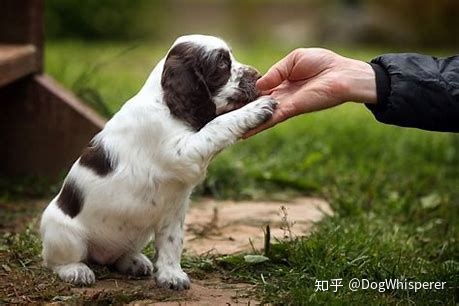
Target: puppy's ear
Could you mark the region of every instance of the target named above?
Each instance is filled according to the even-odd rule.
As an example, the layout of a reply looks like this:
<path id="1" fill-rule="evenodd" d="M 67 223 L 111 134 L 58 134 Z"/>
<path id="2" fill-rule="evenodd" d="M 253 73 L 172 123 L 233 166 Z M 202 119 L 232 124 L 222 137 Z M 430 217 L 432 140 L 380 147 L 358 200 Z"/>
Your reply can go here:
<path id="1" fill-rule="evenodd" d="M 173 115 L 189 124 L 194 129 L 199 130 L 206 124 L 216 117 L 216 107 L 212 99 L 211 93 L 202 74 L 202 68 L 205 50 L 191 43 L 180 43 L 173 47 L 170 51 L 165 61 L 161 80 L 161 84 L 163 91 L 163 98 Z"/>

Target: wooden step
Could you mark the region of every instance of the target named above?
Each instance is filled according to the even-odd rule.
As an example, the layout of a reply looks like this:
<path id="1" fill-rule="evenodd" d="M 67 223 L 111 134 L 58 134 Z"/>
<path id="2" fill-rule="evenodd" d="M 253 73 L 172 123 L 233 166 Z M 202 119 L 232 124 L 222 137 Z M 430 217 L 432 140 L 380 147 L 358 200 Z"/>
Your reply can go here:
<path id="1" fill-rule="evenodd" d="M 38 71 L 38 64 L 36 61 L 36 48 L 32 45 L 20 45 L 0 44 L 0 86 L 6 85 L 18 79 L 34 72 Z"/>
<path id="2" fill-rule="evenodd" d="M 36 177 L 42 179 L 51 179 L 59 181 L 88 144 L 92 137 L 101 130 L 106 121 L 71 93 L 60 86 L 51 77 L 40 74 L 35 74 L 31 77 L 22 79 L 0 88 L 0 178 L 21 177 Z"/>

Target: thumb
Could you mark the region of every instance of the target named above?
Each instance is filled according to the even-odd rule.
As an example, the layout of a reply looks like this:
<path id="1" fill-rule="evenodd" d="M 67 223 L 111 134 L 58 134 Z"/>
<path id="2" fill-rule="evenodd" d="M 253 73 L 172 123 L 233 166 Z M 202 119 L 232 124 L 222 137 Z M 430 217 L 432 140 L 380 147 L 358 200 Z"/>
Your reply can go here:
<path id="1" fill-rule="evenodd" d="M 273 88 L 281 84 L 285 80 L 289 77 L 293 64 L 292 57 L 290 53 L 289 55 L 284 58 L 270 68 L 256 83 L 256 87 L 260 90 L 268 90 Z"/>

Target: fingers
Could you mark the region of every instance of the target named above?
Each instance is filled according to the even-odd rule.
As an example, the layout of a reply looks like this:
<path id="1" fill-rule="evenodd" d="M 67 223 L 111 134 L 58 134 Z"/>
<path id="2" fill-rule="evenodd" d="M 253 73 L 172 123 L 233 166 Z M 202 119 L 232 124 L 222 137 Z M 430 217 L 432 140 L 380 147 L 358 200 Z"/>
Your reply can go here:
<path id="1" fill-rule="evenodd" d="M 263 76 L 257 81 L 256 85 L 259 90 L 265 91 L 273 88 L 277 86 L 281 83 L 288 78 L 294 65 L 294 59 L 295 57 L 293 52 L 292 52 L 271 67 L 264 76 Z"/>

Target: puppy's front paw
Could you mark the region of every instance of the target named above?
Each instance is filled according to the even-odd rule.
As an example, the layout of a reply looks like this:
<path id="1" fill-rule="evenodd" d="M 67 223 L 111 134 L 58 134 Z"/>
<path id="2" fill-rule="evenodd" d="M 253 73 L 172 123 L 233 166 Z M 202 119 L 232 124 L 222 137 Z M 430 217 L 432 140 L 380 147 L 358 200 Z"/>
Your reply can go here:
<path id="1" fill-rule="evenodd" d="M 155 274 L 155 278 L 157 286 L 163 288 L 167 288 L 177 290 L 182 290 L 190 288 L 190 281 L 188 275 L 180 269 L 175 269 L 167 267 L 166 268 L 158 269 Z"/>
<path id="2" fill-rule="evenodd" d="M 65 265 L 56 266 L 53 269 L 59 276 L 63 281 L 74 284 L 79 285 L 89 285 L 95 283 L 95 275 L 93 271 L 85 264 L 80 262 L 81 263 L 73 263 Z"/>
<path id="3" fill-rule="evenodd" d="M 270 96 L 263 96 L 248 105 L 249 109 L 248 109 L 254 116 L 250 119 L 252 119 L 249 124 L 248 128 L 254 128 L 270 119 L 274 112 L 277 107 L 278 103 L 275 99 Z"/>
<path id="4" fill-rule="evenodd" d="M 148 276 L 153 274 L 153 266 L 151 262 L 145 255 L 141 254 L 130 254 L 125 256 L 124 256 L 118 260 L 115 264 L 117 270 L 124 274 L 135 276 Z"/>

